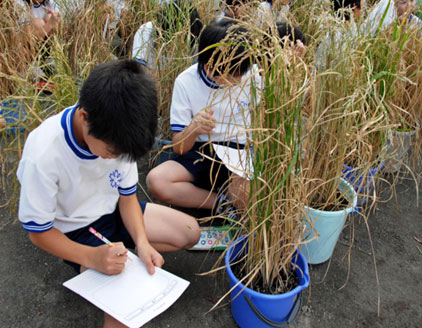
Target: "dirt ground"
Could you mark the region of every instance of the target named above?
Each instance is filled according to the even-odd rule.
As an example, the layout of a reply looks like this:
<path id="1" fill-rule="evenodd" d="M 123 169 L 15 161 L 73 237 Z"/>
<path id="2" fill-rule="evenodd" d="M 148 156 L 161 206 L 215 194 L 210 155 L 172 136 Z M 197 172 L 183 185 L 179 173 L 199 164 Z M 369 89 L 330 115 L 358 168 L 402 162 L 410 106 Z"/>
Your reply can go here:
<path id="1" fill-rule="evenodd" d="M 392 197 L 386 183 L 381 183 L 379 201 L 374 210 L 369 213 L 367 222 L 358 216 L 349 216 L 330 262 L 310 267 L 311 284 L 306 293 L 301 313 L 291 327 L 295 328 L 304 327 L 422 327 L 422 246 L 415 238 L 422 238 L 422 214 L 421 199 L 417 203 L 415 182 L 408 178 L 402 178 L 396 186 L 396 197 Z M 73 270 L 54 257 L 34 247 L 16 219 L 9 215 L 7 208 L 0 208 L 0 327 L 40 327 L 45 328 L 102 327 L 102 313 L 88 302 L 63 287 L 62 283 L 74 275 Z M 181 251 L 165 255 L 165 269 L 190 281 L 190 286 L 177 302 L 165 312 L 144 326 L 153 328 L 206 327 L 220 328 L 237 327 L 231 315 L 228 302 L 211 313 L 207 313 L 215 301 L 228 290 L 228 277 L 223 273 L 216 276 L 202 276 L 197 273 L 208 271 L 221 253 L 217 252 Z"/>

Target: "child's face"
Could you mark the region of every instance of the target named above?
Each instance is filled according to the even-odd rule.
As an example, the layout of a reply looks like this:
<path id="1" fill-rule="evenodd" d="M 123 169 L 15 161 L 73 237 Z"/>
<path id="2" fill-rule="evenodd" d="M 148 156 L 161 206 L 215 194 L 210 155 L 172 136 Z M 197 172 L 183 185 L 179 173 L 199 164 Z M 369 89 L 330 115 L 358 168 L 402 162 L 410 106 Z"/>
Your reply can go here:
<path id="1" fill-rule="evenodd" d="M 240 2 L 235 2 L 234 5 L 229 7 L 229 12 L 232 16 L 233 18 L 240 19 L 244 18 L 247 14 L 252 5 L 251 3 L 253 3 L 238 1 Z"/>
<path id="2" fill-rule="evenodd" d="M 88 147 L 92 154 L 100 157 L 104 159 L 114 159 L 120 156 L 116 154 L 115 154 L 112 147 L 106 143 L 99 139 L 98 139 L 87 133 L 84 135 L 84 139 Z"/>
<path id="3" fill-rule="evenodd" d="M 415 0 L 396 0 L 395 3 L 397 9 L 397 13 L 399 17 L 400 16 L 413 12 L 415 8 L 416 2 L 415 4 Z"/>
<path id="4" fill-rule="evenodd" d="M 353 9 L 353 12 L 355 19 L 359 19 L 361 15 L 361 11 L 363 7 L 364 9 L 364 0 L 361 0 L 360 3 L 360 7 L 359 9 L 356 5 Z"/>
<path id="5" fill-rule="evenodd" d="M 292 42 L 291 46 L 292 50 L 297 57 L 302 58 L 304 55 L 306 51 L 306 47 L 301 40 L 295 40 L 297 41 L 293 44 Z"/>
<path id="6" fill-rule="evenodd" d="M 228 75 L 222 75 L 211 78 L 219 85 L 225 87 L 232 87 L 240 84 L 242 79 L 242 76 L 234 76 L 230 75 L 226 74 Z"/>
<path id="7" fill-rule="evenodd" d="M 76 122 L 79 126 L 80 130 L 80 137 L 78 141 L 84 146 L 85 146 L 90 150 L 93 155 L 98 156 L 104 159 L 114 159 L 120 156 L 114 152 L 114 147 L 97 138 L 96 138 L 89 134 L 89 128 L 87 120 L 87 115 L 86 111 L 81 108 L 78 108 L 77 115 L 79 115 Z M 75 127 L 75 121 L 74 124 Z"/>

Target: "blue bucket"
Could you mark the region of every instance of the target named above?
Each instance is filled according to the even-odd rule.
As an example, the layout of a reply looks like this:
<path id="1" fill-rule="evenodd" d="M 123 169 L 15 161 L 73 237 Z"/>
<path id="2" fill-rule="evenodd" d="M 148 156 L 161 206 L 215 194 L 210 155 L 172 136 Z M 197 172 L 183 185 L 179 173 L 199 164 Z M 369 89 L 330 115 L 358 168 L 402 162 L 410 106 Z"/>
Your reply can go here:
<path id="1" fill-rule="evenodd" d="M 307 219 L 305 220 L 305 243 L 299 246 L 309 264 L 319 264 L 328 260 L 332 255 L 337 242 L 346 220 L 348 214 L 352 212 L 355 208 L 357 203 L 357 195 L 353 188 L 348 182 L 341 178 L 338 189 L 351 204 L 349 207 L 343 210 L 335 211 L 323 211 L 310 208 L 305 206 L 305 208 Z"/>
<path id="2" fill-rule="evenodd" d="M 374 185 L 374 178 L 377 171 L 383 168 L 384 164 L 385 163 L 381 163 L 379 167 L 371 168 L 368 173 L 364 174 L 360 169 L 353 168 L 344 164 L 342 170 L 342 177 L 352 185 L 358 196 L 357 206 L 363 206 L 367 201 L 369 195 L 373 193 Z"/>
<path id="3" fill-rule="evenodd" d="M 227 272 L 229 276 L 231 288 L 235 287 L 231 292 L 231 308 L 234 319 L 241 328 L 258 328 L 283 327 L 287 324 L 291 323 L 297 316 L 301 308 L 302 300 L 302 291 L 309 286 L 309 277 L 308 264 L 305 258 L 300 251 L 296 251 L 292 261 L 297 265 L 296 272 L 299 279 L 299 285 L 292 290 L 282 294 L 274 295 L 259 293 L 243 285 L 234 275 L 231 269 L 231 263 L 240 257 L 245 251 L 244 244 L 247 236 L 243 236 L 232 243 L 225 256 L 225 263 Z"/>
<path id="4" fill-rule="evenodd" d="M 8 100 L 0 101 L 0 115 L 2 115 L 6 122 L 6 127 L 4 132 L 9 133 L 15 133 L 18 128 L 21 131 L 25 130 L 21 123 L 25 119 L 26 113 L 24 106 L 24 104 L 21 100 L 13 99 Z"/>

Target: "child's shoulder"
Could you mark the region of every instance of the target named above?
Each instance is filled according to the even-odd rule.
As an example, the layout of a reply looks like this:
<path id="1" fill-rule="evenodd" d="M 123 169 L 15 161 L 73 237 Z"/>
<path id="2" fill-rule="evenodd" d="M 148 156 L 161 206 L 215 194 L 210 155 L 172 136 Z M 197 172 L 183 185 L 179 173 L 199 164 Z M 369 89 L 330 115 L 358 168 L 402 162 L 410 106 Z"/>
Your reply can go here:
<path id="1" fill-rule="evenodd" d="M 198 68 L 198 64 L 196 63 L 187 68 L 177 76 L 176 81 L 178 81 L 180 83 L 195 83 L 196 80 L 199 80 Z"/>
<path id="2" fill-rule="evenodd" d="M 52 152 L 57 148 L 57 144 L 60 140 L 63 135 L 63 129 L 61 125 L 61 121 L 64 111 L 50 117 L 41 123 L 38 127 L 31 131 L 25 143 L 24 153 L 26 153 L 25 155 L 37 157 L 39 156 L 52 155 Z"/>

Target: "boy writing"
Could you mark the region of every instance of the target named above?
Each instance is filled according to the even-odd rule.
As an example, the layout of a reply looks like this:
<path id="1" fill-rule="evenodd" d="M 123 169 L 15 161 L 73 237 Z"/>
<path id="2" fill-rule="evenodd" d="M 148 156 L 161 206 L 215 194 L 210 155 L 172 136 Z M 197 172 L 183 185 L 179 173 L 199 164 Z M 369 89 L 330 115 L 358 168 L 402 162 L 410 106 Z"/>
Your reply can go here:
<path id="1" fill-rule="evenodd" d="M 19 219 L 34 245 L 64 260 L 78 271 L 91 268 L 107 274 L 118 274 L 123 270 L 127 259 L 126 247 L 134 248 L 150 274 L 154 274 L 154 266 L 162 267 L 164 260 L 158 251 L 170 251 L 192 247 L 199 238 L 199 228 L 195 219 L 179 211 L 150 203 L 138 202 L 136 195 L 138 176 L 136 161 L 150 150 L 153 143 L 157 120 L 157 95 L 153 80 L 140 64 L 130 59 L 105 63 L 95 67 L 81 88 L 79 103 L 46 120 L 28 136 L 17 173 L 21 186 L 19 210 Z M 106 245 L 88 230 L 92 227 L 112 242 L 113 246 Z M 122 325 L 106 314 L 104 327 L 118 327 Z"/>
<path id="2" fill-rule="evenodd" d="M 162 163 L 149 172 L 147 179 L 147 185 L 152 195 L 161 201 L 182 207 L 211 209 L 215 206 L 221 214 L 223 207 L 229 207 L 228 217 L 236 220 L 236 214 L 231 206 L 225 206 L 229 198 L 237 208 L 244 208 L 247 201 L 249 190 L 246 180 L 228 171 L 215 154 L 209 142 L 235 148 L 242 149 L 247 141 L 248 135 L 246 130 L 250 125 L 250 114 L 253 104 L 251 93 L 252 87 L 260 88 L 259 76 L 255 67 L 250 71 L 250 59 L 247 54 L 247 43 L 246 30 L 237 26 L 232 20 L 220 20 L 206 27 L 200 35 L 198 63 L 193 65 L 179 75 L 175 82 L 172 99 L 170 121 L 173 134 L 173 150 L 180 155 L 173 160 Z M 230 177 L 227 197 L 221 192 L 219 196 L 216 191 L 226 187 Z"/>

